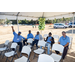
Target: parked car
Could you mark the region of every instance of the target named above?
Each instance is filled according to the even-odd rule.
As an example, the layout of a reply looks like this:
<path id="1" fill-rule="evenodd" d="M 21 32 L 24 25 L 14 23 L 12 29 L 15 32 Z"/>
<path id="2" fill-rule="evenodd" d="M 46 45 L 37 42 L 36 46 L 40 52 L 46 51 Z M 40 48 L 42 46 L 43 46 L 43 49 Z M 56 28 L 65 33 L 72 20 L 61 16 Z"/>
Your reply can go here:
<path id="1" fill-rule="evenodd" d="M 7 25 L 10 26 L 14 26 L 11 24 Z"/>
<path id="2" fill-rule="evenodd" d="M 54 26 L 54 28 L 68 28 L 68 26 L 63 23 L 55 23 Z"/>
<path id="3" fill-rule="evenodd" d="M 9 25 L 6 24 L 2 26 L 6 27 Z"/>
<path id="4" fill-rule="evenodd" d="M 74 25 L 71 21 L 68 26 L 71 28 L 73 27 L 71 26 L 75 27 L 75 23 L 74 21 Z"/>

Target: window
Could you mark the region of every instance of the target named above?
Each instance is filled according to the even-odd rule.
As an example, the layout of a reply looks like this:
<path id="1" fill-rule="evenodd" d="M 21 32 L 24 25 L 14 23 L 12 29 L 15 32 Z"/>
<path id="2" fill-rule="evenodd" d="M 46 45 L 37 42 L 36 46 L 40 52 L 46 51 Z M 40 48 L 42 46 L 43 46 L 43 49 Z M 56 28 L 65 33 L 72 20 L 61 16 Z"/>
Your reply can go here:
<path id="1" fill-rule="evenodd" d="M 60 25 L 58 24 L 53 24 L 56 25 Z"/>
<path id="2" fill-rule="evenodd" d="M 73 23 L 68 23 L 71 24 Z"/>
<path id="3" fill-rule="evenodd" d="M 63 24 L 58 24 L 61 25 L 63 26 Z"/>

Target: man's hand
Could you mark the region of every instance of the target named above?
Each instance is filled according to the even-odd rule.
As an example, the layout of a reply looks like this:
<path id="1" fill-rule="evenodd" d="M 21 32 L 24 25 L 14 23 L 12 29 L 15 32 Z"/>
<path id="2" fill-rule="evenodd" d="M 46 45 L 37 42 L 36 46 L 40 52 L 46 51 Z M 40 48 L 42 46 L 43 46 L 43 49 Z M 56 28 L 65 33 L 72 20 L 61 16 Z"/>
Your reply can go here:
<path id="1" fill-rule="evenodd" d="M 70 44 L 68 42 L 64 47 L 66 47 Z"/>
<path id="2" fill-rule="evenodd" d="M 45 42 L 45 37 L 44 40 Z"/>
<path id="3" fill-rule="evenodd" d="M 13 32 L 14 32 L 14 29 L 12 25 L 11 27 Z"/>
<path id="4" fill-rule="evenodd" d="M 13 26 L 10 27 L 13 28 Z"/>
<path id="5" fill-rule="evenodd" d="M 27 40 L 27 38 L 24 39 Z"/>
<path id="6" fill-rule="evenodd" d="M 52 41 L 52 39 L 49 40 Z"/>
<path id="7" fill-rule="evenodd" d="M 57 43 L 60 44 L 60 42 Z"/>
<path id="8" fill-rule="evenodd" d="M 35 39 L 33 38 L 32 38 L 33 40 Z"/>

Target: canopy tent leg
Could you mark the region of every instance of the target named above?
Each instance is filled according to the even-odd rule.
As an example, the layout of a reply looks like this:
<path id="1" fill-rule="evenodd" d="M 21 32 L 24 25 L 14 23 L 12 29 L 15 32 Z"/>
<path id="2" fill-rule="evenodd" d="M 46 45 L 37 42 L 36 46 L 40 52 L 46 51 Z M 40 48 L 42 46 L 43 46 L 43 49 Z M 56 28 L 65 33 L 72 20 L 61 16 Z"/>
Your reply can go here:
<path id="1" fill-rule="evenodd" d="M 17 23 L 18 31 L 19 33 L 19 28 L 18 19 L 18 15 L 17 18 Z"/>
<path id="2" fill-rule="evenodd" d="M 18 31 L 19 33 L 19 28 L 18 19 L 18 15 L 17 18 L 17 23 Z"/>
<path id="3" fill-rule="evenodd" d="M 16 16 L 17 17 L 17 21 L 18 33 L 19 31 L 19 27 L 18 20 L 18 16 L 20 12 L 18 12 Z"/>
<path id="4" fill-rule="evenodd" d="M 72 38 L 73 36 L 73 32 L 74 20 L 74 12 L 73 14 L 73 20 L 72 31 Z"/>

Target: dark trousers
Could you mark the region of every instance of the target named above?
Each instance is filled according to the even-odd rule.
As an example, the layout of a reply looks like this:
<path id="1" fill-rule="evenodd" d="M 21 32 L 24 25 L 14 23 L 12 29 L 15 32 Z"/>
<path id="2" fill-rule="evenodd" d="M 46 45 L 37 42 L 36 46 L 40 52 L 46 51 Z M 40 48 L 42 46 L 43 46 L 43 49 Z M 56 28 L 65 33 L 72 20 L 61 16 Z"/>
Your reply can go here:
<path id="1" fill-rule="evenodd" d="M 39 40 L 36 40 L 36 38 L 32 43 L 32 47 L 33 47 L 35 43 L 37 48 L 38 46 L 37 45 Z"/>
<path id="2" fill-rule="evenodd" d="M 16 42 L 19 46 L 19 50 L 21 53 L 22 47 L 22 42 Z"/>
<path id="3" fill-rule="evenodd" d="M 25 45 L 27 44 L 27 40 L 25 40 L 27 39 L 23 40 L 23 44 Z M 26 41 L 26 44 L 25 43 Z"/>
<path id="4" fill-rule="evenodd" d="M 22 42 L 17 42 L 17 43 L 19 46 L 19 50 L 21 53 L 22 47 Z"/>
<path id="5" fill-rule="evenodd" d="M 68 51 L 68 46 L 64 48 L 62 56 L 62 59 L 64 59 Z M 58 51 L 54 51 L 58 54 L 60 54 L 60 52 Z"/>

